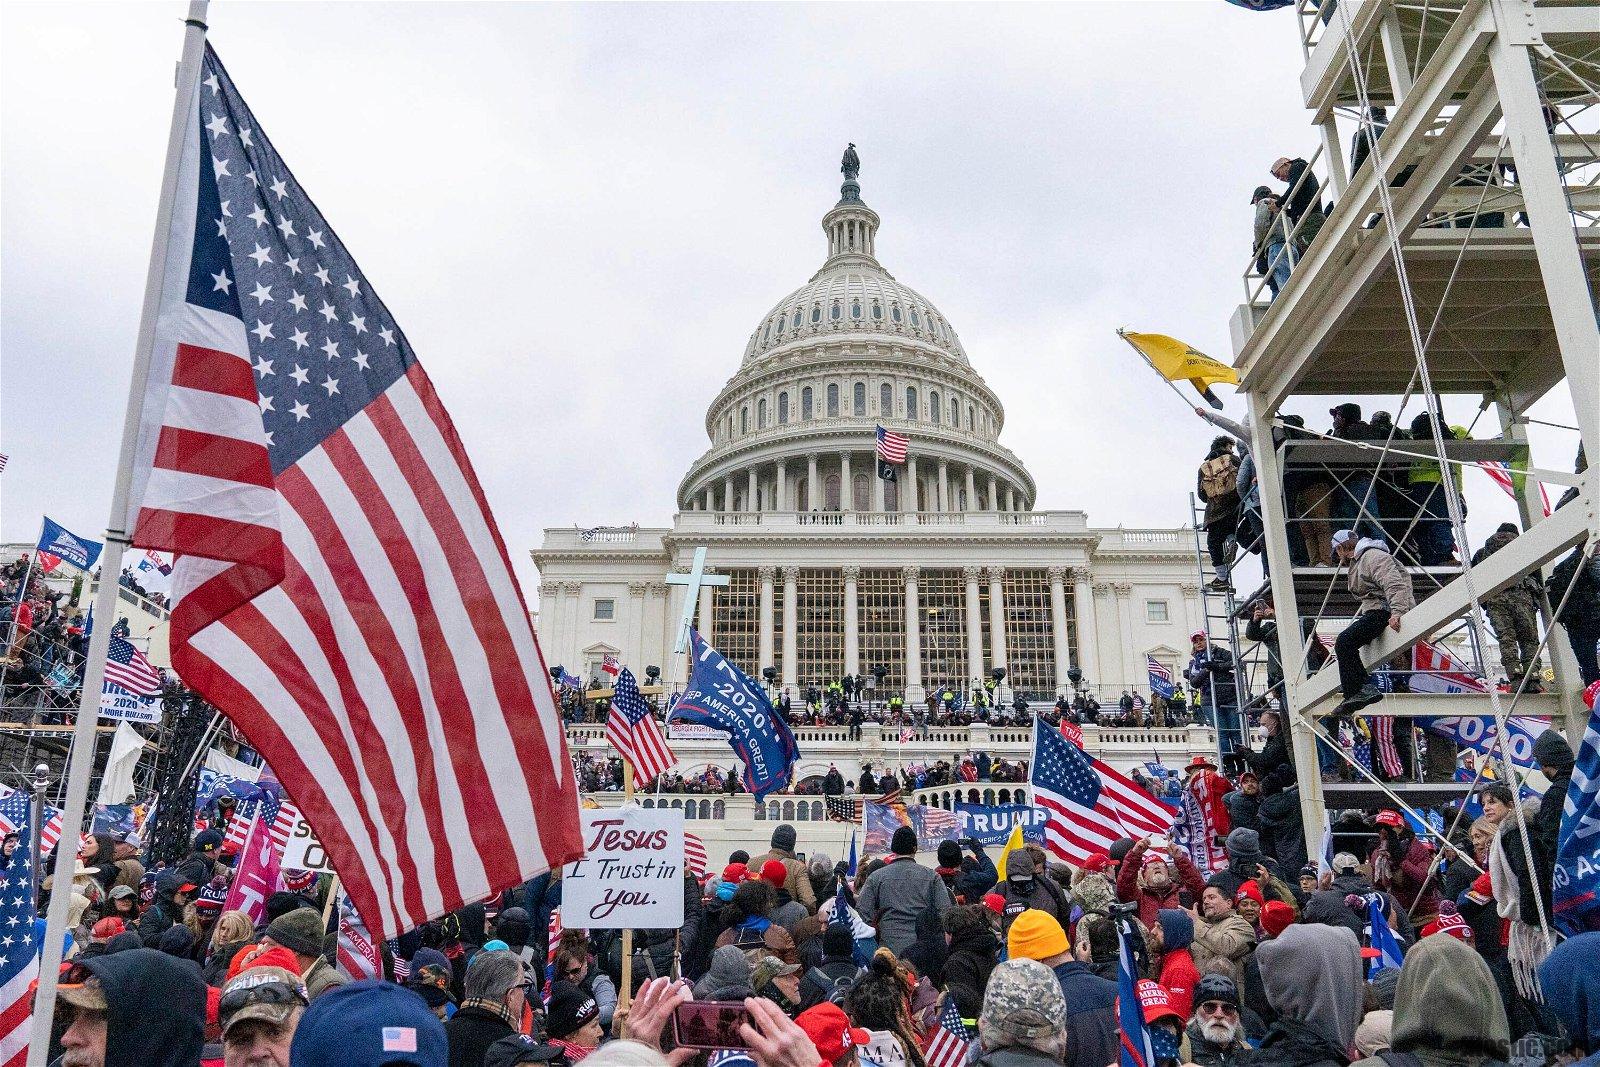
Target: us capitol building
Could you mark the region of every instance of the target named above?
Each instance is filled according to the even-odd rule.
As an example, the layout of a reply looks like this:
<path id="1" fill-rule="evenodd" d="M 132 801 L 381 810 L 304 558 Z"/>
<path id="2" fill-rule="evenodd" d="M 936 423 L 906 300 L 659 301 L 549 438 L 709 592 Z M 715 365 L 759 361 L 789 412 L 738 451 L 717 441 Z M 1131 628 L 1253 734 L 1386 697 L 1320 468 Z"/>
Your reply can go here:
<path id="1" fill-rule="evenodd" d="M 745 347 L 739 368 L 710 403 L 705 422 L 710 447 L 689 466 L 677 489 L 677 513 L 670 527 L 549 528 L 533 557 L 541 576 L 537 627 L 546 661 L 590 679 L 609 654 L 636 670 L 657 664 L 669 685 L 684 681 L 684 657 L 672 653 L 686 589 L 663 580 L 669 571 L 685 571 L 697 545 L 708 549 L 707 569 L 730 580 L 701 592 L 697 627 L 722 652 L 758 680 L 769 667 L 799 702 L 805 686 L 885 669 L 876 698 L 898 693 L 919 702 L 932 687 L 968 687 L 998 666 L 1007 669 L 1000 697 L 1048 701 L 1072 690 L 1067 671 L 1075 665 L 1104 700 L 1130 687 L 1148 693 L 1146 654 L 1178 669 L 1188 657 L 1188 634 L 1202 625 L 1193 533 L 1185 528 L 1150 530 L 1093 527 L 1082 510 L 1039 510 L 1034 479 L 1021 459 L 999 442 L 1005 414 L 1000 399 L 974 368 L 954 328 L 933 303 L 892 276 L 878 260 L 879 215 L 861 199 L 854 147 L 845 156 L 840 200 L 821 218 L 828 254 L 819 271 L 760 318 Z M 910 454 L 891 483 L 876 476 L 876 426 L 907 436 Z"/>

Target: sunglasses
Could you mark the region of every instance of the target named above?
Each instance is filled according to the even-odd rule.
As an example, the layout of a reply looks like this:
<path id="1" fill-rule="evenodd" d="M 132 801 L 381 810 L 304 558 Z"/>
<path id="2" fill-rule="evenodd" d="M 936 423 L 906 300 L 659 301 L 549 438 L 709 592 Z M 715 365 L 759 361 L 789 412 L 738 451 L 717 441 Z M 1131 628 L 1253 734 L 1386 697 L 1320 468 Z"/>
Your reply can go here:
<path id="1" fill-rule="evenodd" d="M 578 977 L 583 974 L 584 968 L 580 967 L 572 967 L 565 970 L 563 973 L 565 977 L 572 978 Z"/>
<path id="2" fill-rule="evenodd" d="M 219 1020 L 223 1020 L 235 1012 L 251 1004 L 289 1005 L 296 1003 L 303 1005 L 309 1004 L 306 992 L 300 987 L 283 982 L 270 982 L 223 994 L 218 1003 Z"/>
<path id="3" fill-rule="evenodd" d="M 1231 1004 L 1217 1001 L 1206 1001 L 1199 1004 L 1198 1011 L 1203 1014 L 1238 1014 L 1238 1008 Z"/>

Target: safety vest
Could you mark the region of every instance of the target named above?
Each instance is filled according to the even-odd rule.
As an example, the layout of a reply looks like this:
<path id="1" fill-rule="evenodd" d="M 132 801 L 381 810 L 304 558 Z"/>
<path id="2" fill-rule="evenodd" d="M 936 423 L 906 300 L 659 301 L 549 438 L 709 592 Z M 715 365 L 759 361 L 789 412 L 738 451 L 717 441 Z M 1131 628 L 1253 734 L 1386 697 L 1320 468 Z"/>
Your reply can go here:
<path id="1" fill-rule="evenodd" d="M 1414 460 L 1408 472 L 1408 480 L 1411 485 L 1440 483 L 1442 479 L 1438 462 L 1434 460 L 1420 460 Z M 1452 477 L 1459 493 L 1462 486 L 1462 466 L 1456 462 L 1451 464 Z M 1469 440 L 1466 428 L 1456 425 L 1449 426 L 1451 436 L 1456 440 Z M 1427 446 L 1432 442 L 1418 441 L 1414 444 Z M 1418 447 L 1417 451 L 1424 450 Z"/>

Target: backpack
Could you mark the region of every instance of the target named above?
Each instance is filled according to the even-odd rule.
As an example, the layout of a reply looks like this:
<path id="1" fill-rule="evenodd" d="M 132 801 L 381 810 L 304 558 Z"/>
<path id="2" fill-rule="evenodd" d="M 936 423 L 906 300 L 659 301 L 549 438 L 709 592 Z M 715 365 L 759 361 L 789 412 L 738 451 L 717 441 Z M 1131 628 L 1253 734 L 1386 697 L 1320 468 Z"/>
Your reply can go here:
<path id="1" fill-rule="evenodd" d="M 813 966 L 807 971 L 805 979 L 822 994 L 818 1003 L 826 1001 L 841 1006 L 849 992 L 853 989 L 862 972 L 858 969 L 854 973 L 836 978 L 831 977 L 819 967 Z"/>
<path id="2" fill-rule="evenodd" d="M 1218 503 L 1237 498 L 1237 479 L 1238 461 L 1231 453 L 1222 453 L 1204 461 L 1199 469 L 1201 487 L 1208 504 Z"/>

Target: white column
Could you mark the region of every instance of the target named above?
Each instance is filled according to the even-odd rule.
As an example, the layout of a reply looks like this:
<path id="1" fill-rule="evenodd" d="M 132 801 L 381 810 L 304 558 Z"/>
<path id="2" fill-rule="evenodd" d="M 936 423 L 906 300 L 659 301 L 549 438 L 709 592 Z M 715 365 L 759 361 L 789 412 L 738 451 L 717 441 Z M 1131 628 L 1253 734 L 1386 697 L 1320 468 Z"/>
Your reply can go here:
<path id="1" fill-rule="evenodd" d="M 798 567 L 786 566 L 783 570 L 784 592 L 783 617 L 784 621 L 781 674 L 782 684 L 787 687 L 797 686 L 797 631 L 798 627 L 797 590 Z"/>
<path id="2" fill-rule="evenodd" d="M 757 467 L 752 466 L 747 473 L 747 480 L 748 486 L 747 491 L 746 510 L 751 513 L 760 511 L 758 489 L 759 491 Z"/>
<path id="3" fill-rule="evenodd" d="M 1081 568 L 1073 571 L 1075 617 L 1078 641 L 1077 665 L 1085 677 L 1095 681 L 1100 681 L 1100 669 L 1098 653 L 1095 607 L 1090 571 Z"/>
<path id="4" fill-rule="evenodd" d="M 1140 680 L 1134 665 L 1136 654 L 1133 637 L 1131 599 L 1132 584 L 1127 582 L 1115 582 L 1112 587 L 1115 595 L 1119 632 L 1121 636 L 1119 655 L 1121 666 L 1119 685 L 1131 688 Z"/>
<path id="5" fill-rule="evenodd" d="M 1001 510 L 998 496 L 998 482 L 997 478 L 994 474 L 990 474 L 988 478 L 987 501 L 988 510 L 993 511 L 997 511 Z"/>
<path id="6" fill-rule="evenodd" d="M 1017 494 L 1015 488 L 1007 488 L 1007 495 L 1008 505 L 1007 510 L 1014 512 L 1018 511 Z"/>
<path id="7" fill-rule="evenodd" d="M 916 456 L 908 456 L 905 484 L 902 488 L 902 510 L 914 512 L 920 510 L 918 475 L 918 462 Z"/>
<path id="8" fill-rule="evenodd" d="M 775 466 L 775 479 L 776 493 L 775 510 L 780 512 L 794 510 L 790 504 L 787 481 L 787 460 L 778 460 Z"/>
<path id="9" fill-rule="evenodd" d="M 978 510 L 975 474 L 974 470 L 969 464 L 965 469 L 966 508 L 963 510 L 972 511 Z"/>
<path id="10" fill-rule="evenodd" d="M 734 508 L 733 476 L 729 474 L 724 477 L 723 506 L 722 510 L 725 512 L 732 512 Z"/>
<path id="11" fill-rule="evenodd" d="M 964 567 L 965 589 L 965 615 L 967 642 L 968 678 L 961 681 L 964 686 L 969 685 L 974 678 L 980 681 L 985 675 L 982 652 L 982 625 L 979 581 L 982 576 L 982 568 L 975 566 Z"/>
<path id="12" fill-rule="evenodd" d="M 808 463 L 807 474 L 808 510 L 823 511 L 824 499 L 818 479 L 818 456 L 814 452 L 807 456 Z"/>
<path id="13" fill-rule="evenodd" d="M 757 671 L 758 678 L 762 669 L 775 665 L 774 648 L 774 582 L 776 575 L 775 568 L 771 566 L 763 566 L 758 569 L 759 587 L 759 605 Z"/>
<path id="14" fill-rule="evenodd" d="M 840 457 L 840 505 L 841 511 L 849 512 L 854 510 L 850 456 L 849 452 L 841 452 Z"/>
<path id="15" fill-rule="evenodd" d="M 631 662 L 642 676 L 644 657 L 647 655 L 644 644 L 645 598 L 647 590 L 647 582 L 631 582 L 628 586 L 629 599 L 628 604 L 628 615 L 625 625 L 627 639 L 622 649 L 621 660 L 626 664 Z"/>
<path id="16" fill-rule="evenodd" d="M 989 599 L 991 646 L 991 667 L 1007 667 L 1004 594 L 1003 587 L 1004 567 L 988 567 L 987 574 L 989 585 Z M 996 699 L 1002 703 L 1009 700 L 1009 684 L 1002 682 L 996 689 Z"/>
<path id="17" fill-rule="evenodd" d="M 907 566 L 903 572 L 905 584 L 905 625 L 906 637 L 905 670 L 906 688 L 905 699 L 908 704 L 920 702 L 926 698 L 921 675 L 920 617 L 918 581 L 919 569 L 914 566 Z"/>
<path id="18" fill-rule="evenodd" d="M 854 676 L 860 674 L 859 641 L 858 593 L 859 565 L 845 565 L 842 569 L 844 584 L 844 624 L 845 632 L 844 673 Z"/>
<path id="19" fill-rule="evenodd" d="M 1070 694 L 1070 680 L 1067 675 L 1070 665 L 1065 589 L 1066 567 L 1056 566 L 1046 569 L 1049 581 L 1053 647 L 1055 662 L 1055 683 L 1058 696 Z"/>
<path id="20" fill-rule="evenodd" d="M 938 464 L 938 483 L 939 497 L 937 511 L 946 512 L 953 510 L 950 503 L 948 471 L 948 462 L 942 458 Z"/>
<path id="21" fill-rule="evenodd" d="M 713 510 L 714 492 L 712 486 L 706 486 L 703 492 L 703 502 L 701 510 L 708 512 Z"/>

